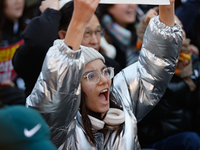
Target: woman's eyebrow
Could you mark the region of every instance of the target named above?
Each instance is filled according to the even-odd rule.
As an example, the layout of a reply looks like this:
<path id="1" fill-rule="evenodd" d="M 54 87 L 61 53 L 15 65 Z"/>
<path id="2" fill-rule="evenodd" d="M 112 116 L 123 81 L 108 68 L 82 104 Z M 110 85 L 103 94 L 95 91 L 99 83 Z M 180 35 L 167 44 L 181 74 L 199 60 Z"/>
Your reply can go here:
<path id="1" fill-rule="evenodd" d="M 95 71 L 97 70 L 88 70 L 90 71 L 86 71 L 83 75 L 87 74 L 91 72 Z"/>
<path id="2" fill-rule="evenodd" d="M 105 69 L 106 67 L 107 69 L 107 66 L 103 66 L 101 70 Z"/>
<path id="3" fill-rule="evenodd" d="M 95 69 L 87 71 L 84 73 L 82 74 L 84 75 L 91 72 L 96 71 L 98 70 L 93 70 Z M 102 70 L 108 67 L 106 66 L 104 66 L 100 69 Z"/>

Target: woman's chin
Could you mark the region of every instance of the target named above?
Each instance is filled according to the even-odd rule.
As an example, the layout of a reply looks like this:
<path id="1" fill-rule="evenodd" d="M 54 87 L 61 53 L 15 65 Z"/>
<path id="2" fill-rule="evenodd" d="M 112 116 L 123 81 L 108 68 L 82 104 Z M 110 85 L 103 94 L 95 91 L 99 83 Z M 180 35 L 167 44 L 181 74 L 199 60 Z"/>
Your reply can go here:
<path id="1" fill-rule="evenodd" d="M 109 105 L 108 105 L 105 107 L 100 109 L 99 112 L 99 113 L 103 114 L 101 113 L 106 113 L 109 109 Z"/>

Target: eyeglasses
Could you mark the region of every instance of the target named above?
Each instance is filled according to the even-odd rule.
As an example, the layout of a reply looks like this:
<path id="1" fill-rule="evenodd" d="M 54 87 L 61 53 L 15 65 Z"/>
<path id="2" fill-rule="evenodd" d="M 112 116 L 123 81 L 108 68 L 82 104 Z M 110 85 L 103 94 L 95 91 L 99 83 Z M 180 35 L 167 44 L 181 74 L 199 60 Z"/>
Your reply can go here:
<path id="1" fill-rule="evenodd" d="M 99 39 L 102 38 L 100 37 L 104 35 L 104 29 L 102 28 L 100 29 L 99 29 L 95 31 L 85 31 L 83 38 L 85 41 L 90 41 L 93 35 L 93 32 L 98 40 Z"/>
<path id="2" fill-rule="evenodd" d="M 114 75 L 114 68 L 110 67 L 108 67 L 104 69 L 103 70 L 102 72 L 94 71 L 87 73 L 88 74 L 83 76 L 84 78 L 88 78 L 87 79 L 90 84 L 95 84 L 99 82 L 100 80 L 100 76 L 101 74 L 108 80 L 112 79 Z"/>

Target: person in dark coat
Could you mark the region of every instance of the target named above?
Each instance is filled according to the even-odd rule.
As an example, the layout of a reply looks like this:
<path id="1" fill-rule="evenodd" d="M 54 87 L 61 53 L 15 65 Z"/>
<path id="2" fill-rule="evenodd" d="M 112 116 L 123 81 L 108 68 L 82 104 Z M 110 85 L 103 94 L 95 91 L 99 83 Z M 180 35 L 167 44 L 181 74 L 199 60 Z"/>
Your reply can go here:
<path id="1" fill-rule="evenodd" d="M 0 106 L 7 105 L 14 105 L 16 104 L 25 105 L 25 101 L 24 82 L 20 77 L 15 71 L 13 68 L 12 63 L 12 59 L 13 55 L 16 50 L 24 41 L 21 36 L 21 35 L 24 30 L 26 26 L 27 22 L 28 19 L 25 19 L 24 15 L 24 11 L 25 1 L 23 0 L 1 0 L 0 3 Z"/>

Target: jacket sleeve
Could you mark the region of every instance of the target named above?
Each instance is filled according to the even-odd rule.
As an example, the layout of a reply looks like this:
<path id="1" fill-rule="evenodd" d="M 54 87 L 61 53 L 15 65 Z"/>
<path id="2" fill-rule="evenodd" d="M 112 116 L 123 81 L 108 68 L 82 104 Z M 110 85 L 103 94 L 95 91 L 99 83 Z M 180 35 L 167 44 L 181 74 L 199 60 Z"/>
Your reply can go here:
<path id="1" fill-rule="evenodd" d="M 27 106 L 36 108 L 45 118 L 50 128 L 58 128 L 67 127 L 72 120 L 75 116 L 78 110 L 80 103 L 80 82 L 82 78 L 82 75 L 84 67 L 84 58 L 82 54 L 81 55 L 81 50 L 75 51 L 71 50 L 70 48 L 66 46 L 62 39 L 60 43 L 51 47 L 48 51 L 44 60 L 42 70 L 35 85 L 31 94 L 27 97 L 26 102 Z"/>
<path id="2" fill-rule="evenodd" d="M 53 41 L 58 38 L 59 25 L 61 17 L 61 13 L 62 12 L 47 8 L 40 16 L 39 16 L 32 19 L 31 21 L 27 26 L 22 35 L 23 40 L 24 38 L 24 43 L 17 49 L 13 57 L 12 62 L 14 68 L 18 75 L 22 77 L 25 81 L 29 81 L 31 76 L 31 80 L 34 80 L 34 84 L 38 77 L 42 67 L 42 64 L 44 60 L 46 53 L 51 46 L 53 45 Z"/>
<path id="3" fill-rule="evenodd" d="M 137 121 L 140 121 L 158 102 L 164 94 L 168 84 L 172 77 L 176 68 L 177 63 L 182 42 L 182 28 L 176 23 L 172 28 L 159 21 L 159 15 L 151 20 L 147 28 L 143 39 L 143 43 L 141 51 L 139 57 L 138 62 L 135 63 L 126 68 L 114 78 L 114 83 L 113 81 L 114 88 L 120 95 L 122 97 L 124 105 L 128 108 L 129 111 L 135 115 Z"/>

